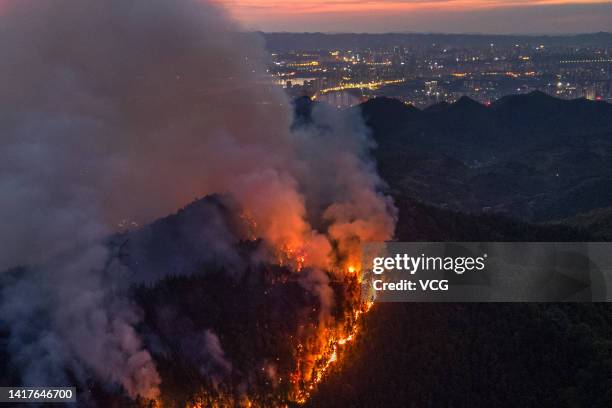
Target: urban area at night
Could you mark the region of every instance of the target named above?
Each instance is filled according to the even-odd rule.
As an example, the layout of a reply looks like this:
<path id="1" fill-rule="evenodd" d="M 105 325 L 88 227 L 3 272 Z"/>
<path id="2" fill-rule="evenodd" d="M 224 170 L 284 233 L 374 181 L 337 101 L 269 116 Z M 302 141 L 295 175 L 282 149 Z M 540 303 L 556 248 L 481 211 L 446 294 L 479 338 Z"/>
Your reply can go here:
<path id="1" fill-rule="evenodd" d="M 525 94 L 537 90 L 562 99 L 612 100 L 612 51 L 609 41 L 596 42 L 609 34 L 595 34 L 588 39 L 569 38 L 564 45 L 558 37 L 517 37 L 514 42 L 512 37 L 494 36 L 491 41 L 503 40 L 499 42 L 488 42 L 486 36 L 474 36 L 474 45 L 461 44 L 453 36 L 401 35 L 379 36 L 376 46 L 358 46 L 333 50 L 334 36 L 321 35 L 329 40 L 319 49 L 300 49 L 299 34 L 268 34 L 271 44 L 272 63 L 269 68 L 276 81 L 292 96 L 307 96 L 340 107 L 352 106 L 377 96 L 392 97 L 421 108 L 444 102 L 453 103 L 464 95 L 486 105 L 508 94 Z M 290 41 L 289 37 L 298 38 L 297 45 L 284 45 L 272 48 L 281 41 Z"/>

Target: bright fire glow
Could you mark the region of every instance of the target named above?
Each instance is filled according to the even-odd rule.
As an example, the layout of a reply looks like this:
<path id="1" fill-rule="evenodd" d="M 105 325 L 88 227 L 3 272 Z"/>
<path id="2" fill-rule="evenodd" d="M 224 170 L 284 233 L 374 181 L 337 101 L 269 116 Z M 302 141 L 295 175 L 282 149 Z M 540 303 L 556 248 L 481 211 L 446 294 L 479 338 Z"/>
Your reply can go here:
<path id="1" fill-rule="evenodd" d="M 297 384 L 304 383 L 304 386 L 296 390 L 294 400 L 299 403 L 305 403 L 316 386 L 319 383 L 323 380 L 330 367 L 335 363 L 342 359 L 341 348 L 354 340 L 359 333 L 362 316 L 369 311 L 374 304 L 371 302 L 361 302 L 356 310 L 349 312 L 350 316 L 347 316 L 347 322 L 344 326 L 344 331 L 339 337 L 336 331 L 343 329 L 338 327 L 325 331 L 321 339 L 322 342 L 325 346 L 321 349 L 319 354 L 313 355 L 305 355 L 300 361 L 314 361 L 313 370 L 312 375 L 308 381 L 300 377 L 299 372 L 294 373 L 292 383 Z"/>

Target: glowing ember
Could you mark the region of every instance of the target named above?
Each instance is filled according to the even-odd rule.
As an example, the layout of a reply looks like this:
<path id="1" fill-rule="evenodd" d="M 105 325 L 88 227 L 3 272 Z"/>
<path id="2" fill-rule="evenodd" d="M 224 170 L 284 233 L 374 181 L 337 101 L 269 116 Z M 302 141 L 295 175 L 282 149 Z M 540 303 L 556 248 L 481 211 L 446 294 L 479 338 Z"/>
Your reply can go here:
<path id="1" fill-rule="evenodd" d="M 341 338 L 338 342 L 339 345 L 345 345 L 347 343 L 352 341 L 354 336 L 350 335 L 346 338 L 342 339 Z"/>
<path id="2" fill-rule="evenodd" d="M 365 302 L 358 301 L 354 310 L 348 310 L 343 322 L 337 322 L 335 326 L 322 331 L 318 344 L 322 344 L 317 354 L 313 349 L 314 354 L 304 353 L 298 356 L 298 366 L 296 371 L 292 377 L 292 381 L 297 387 L 292 399 L 298 403 L 305 403 L 309 398 L 311 393 L 324 378 L 330 366 L 340 360 L 342 355 L 340 348 L 353 341 L 359 332 L 362 315 L 368 312 L 372 308 L 373 302 Z M 312 373 L 304 373 L 300 368 L 308 364 L 310 361 L 312 368 Z M 303 344 L 298 344 L 298 351 L 303 351 Z"/>
<path id="3" fill-rule="evenodd" d="M 307 263 L 307 257 L 305 252 L 301 249 L 297 249 L 292 247 L 286 244 L 282 249 L 278 257 L 278 263 L 282 266 L 286 265 L 294 269 L 298 272 L 302 270 Z"/>

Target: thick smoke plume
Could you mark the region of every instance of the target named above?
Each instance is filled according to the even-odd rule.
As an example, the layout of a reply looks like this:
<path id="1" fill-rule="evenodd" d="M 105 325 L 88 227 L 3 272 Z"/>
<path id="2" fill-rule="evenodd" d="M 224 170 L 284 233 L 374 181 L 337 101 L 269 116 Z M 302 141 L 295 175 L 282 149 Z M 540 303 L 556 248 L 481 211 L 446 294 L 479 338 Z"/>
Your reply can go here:
<path id="1" fill-rule="evenodd" d="M 205 194 L 218 192 L 232 195 L 252 224 L 256 235 L 263 238 L 273 250 L 302 265 L 331 269 L 359 263 L 357 247 L 361 241 L 391 239 L 394 227 L 393 204 L 378 192 L 382 185 L 366 155 L 370 147 L 366 130 L 356 116 L 319 106 L 313 113 L 313 123 L 292 132 L 292 106 L 283 93 L 266 77 L 264 49 L 256 36 L 243 34 L 222 9 L 207 0 L 1 0 L 0 5 L 0 205 L 0 272 L 0 323 L 10 331 L 9 347 L 15 367 L 21 367 L 22 381 L 28 385 L 67 384 L 66 369 L 74 376 L 120 385 L 133 397 L 156 398 L 160 381 L 154 362 L 138 335 L 139 312 L 125 295 L 128 282 L 150 278 L 126 276 L 127 271 L 111 259 L 103 239 L 125 223 L 141 224 L 168 213 Z M 212 332 L 204 335 L 209 348 L 215 350 L 217 365 L 224 361 L 218 339 Z M 323 306 L 330 307 L 329 290 L 319 290 Z M 326 285 L 323 277 L 304 284 L 315 289 Z"/>

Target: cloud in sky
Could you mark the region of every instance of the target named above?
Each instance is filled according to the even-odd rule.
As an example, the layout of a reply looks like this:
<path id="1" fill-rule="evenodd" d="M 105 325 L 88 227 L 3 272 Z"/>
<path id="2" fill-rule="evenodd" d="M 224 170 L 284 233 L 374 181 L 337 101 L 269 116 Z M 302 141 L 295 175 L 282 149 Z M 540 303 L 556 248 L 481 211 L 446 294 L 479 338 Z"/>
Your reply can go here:
<path id="1" fill-rule="evenodd" d="M 273 31 L 377 32 L 398 31 L 522 33 L 562 33 L 604 31 L 612 31 L 612 1 L 608 0 L 410 0 L 377 0 L 219 0 L 229 8 L 236 18 L 249 28 Z"/>

